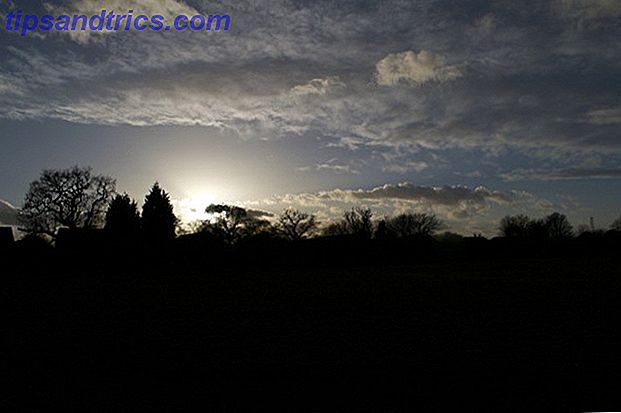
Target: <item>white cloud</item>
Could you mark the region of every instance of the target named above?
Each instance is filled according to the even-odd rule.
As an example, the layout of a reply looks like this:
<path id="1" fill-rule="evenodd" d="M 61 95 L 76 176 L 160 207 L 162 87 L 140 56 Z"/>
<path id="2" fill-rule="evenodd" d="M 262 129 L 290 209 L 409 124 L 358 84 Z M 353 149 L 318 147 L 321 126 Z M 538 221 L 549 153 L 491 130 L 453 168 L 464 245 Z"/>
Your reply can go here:
<path id="1" fill-rule="evenodd" d="M 337 89 L 345 87 L 345 85 L 338 76 L 329 76 L 331 77 L 313 79 L 307 83 L 300 85 L 294 86 L 291 90 L 291 94 L 296 95 L 325 95 Z"/>
<path id="2" fill-rule="evenodd" d="M 376 64 L 376 80 L 379 85 L 389 86 L 398 84 L 399 82 L 403 81 L 413 84 L 420 85 L 432 81 L 444 82 L 454 80 L 462 76 L 460 70 L 455 66 L 445 65 L 445 57 L 422 49 L 419 53 L 412 51 L 408 51 L 388 55 Z"/>

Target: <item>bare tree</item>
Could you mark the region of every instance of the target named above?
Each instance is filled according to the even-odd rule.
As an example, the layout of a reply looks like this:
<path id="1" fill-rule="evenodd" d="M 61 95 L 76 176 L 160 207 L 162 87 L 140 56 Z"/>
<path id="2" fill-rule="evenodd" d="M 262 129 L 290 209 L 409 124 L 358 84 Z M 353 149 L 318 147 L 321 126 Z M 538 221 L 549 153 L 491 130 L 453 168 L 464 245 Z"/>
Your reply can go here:
<path id="1" fill-rule="evenodd" d="M 318 224 L 314 215 L 302 212 L 296 209 L 288 208 L 280 215 L 276 228 L 278 233 L 290 240 L 297 241 L 307 237 L 313 233 L 316 229 Z"/>
<path id="2" fill-rule="evenodd" d="M 555 212 L 541 219 L 531 219 L 525 215 L 507 216 L 502 219 L 500 225 L 500 230 L 503 236 L 513 238 L 548 239 L 558 239 L 573 236 L 573 229 L 565 215 Z"/>
<path id="3" fill-rule="evenodd" d="M 344 212 L 342 220 L 331 224 L 323 230 L 325 235 L 354 235 L 365 238 L 371 238 L 374 226 L 372 220 L 373 214 L 370 209 L 366 208 L 355 207 L 348 211 Z"/>
<path id="4" fill-rule="evenodd" d="M 58 227 L 77 228 L 98 228 L 103 223 L 107 207 L 115 191 L 115 179 L 102 175 L 93 175 L 91 168 L 84 168 L 76 166 L 71 168 L 62 170 L 44 170 L 39 179 L 31 183 L 19 216 L 20 220 L 24 227 L 22 230 L 31 234 L 44 234 L 55 238 Z"/>
<path id="5" fill-rule="evenodd" d="M 423 236 L 432 235 L 443 226 L 442 222 L 435 214 L 419 213 L 404 213 L 392 218 L 387 219 L 386 223 L 388 231 L 398 237 L 407 237 L 425 235 Z"/>
<path id="6" fill-rule="evenodd" d="M 611 224 L 610 229 L 616 231 L 621 231 L 621 216 L 618 218 Z"/>
<path id="7" fill-rule="evenodd" d="M 531 224 L 531 220 L 528 216 L 522 215 L 518 215 L 514 216 L 506 216 L 501 219 L 500 226 L 500 231 L 502 236 L 510 238 L 524 238 L 528 237 L 529 232 Z"/>

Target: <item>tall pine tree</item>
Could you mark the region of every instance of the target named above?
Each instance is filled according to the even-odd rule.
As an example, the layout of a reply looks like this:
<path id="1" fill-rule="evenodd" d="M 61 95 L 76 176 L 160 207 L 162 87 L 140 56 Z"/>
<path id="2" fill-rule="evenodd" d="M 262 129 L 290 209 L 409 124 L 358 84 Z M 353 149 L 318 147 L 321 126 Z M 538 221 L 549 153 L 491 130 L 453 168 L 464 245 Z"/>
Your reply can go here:
<path id="1" fill-rule="evenodd" d="M 147 195 L 142 210 L 142 231 L 146 242 L 158 244 L 164 243 L 174 239 L 177 222 L 177 218 L 173 212 L 173 207 L 170 201 L 169 194 L 164 191 L 156 182 Z"/>

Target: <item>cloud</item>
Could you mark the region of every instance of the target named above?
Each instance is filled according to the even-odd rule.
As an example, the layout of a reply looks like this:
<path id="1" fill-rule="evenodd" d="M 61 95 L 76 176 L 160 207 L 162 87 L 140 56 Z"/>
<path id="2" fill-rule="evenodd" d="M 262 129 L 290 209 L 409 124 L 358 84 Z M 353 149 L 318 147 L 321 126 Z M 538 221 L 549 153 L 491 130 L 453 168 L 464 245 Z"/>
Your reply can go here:
<path id="1" fill-rule="evenodd" d="M 569 169 L 556 169 L 552 170 L 534 169 L 519 169 L 507 173 L 501 174 L 502 178 L 507 181 L 534 180 L 563 180 L 586 179 L 621 179 L 621 168 L 573 168 Z"/>
<path id="2" fill-rule="evenodd" d="M 381 169 L 385 172 L 391 172 L 400 174 L 404 174 L 412 172 L 421 172 L 429 167 L 429 163 L 422 161 L 408 161 L 403 163 L 397 164 L 391 164 L 384 167 Z"/>
<path id="3" fill-rule="evenodd" d="M 0 199 L 0 224 L 4 225 L 15 226 L 19 224 L 18 219 L 18 209 L 6 201 Z"/>
<path id="4" fill-rule="evenodd" d="M 565 22 L 550 15 L 550 5 L 502 2 L 493 7 L 464 6 L 467 16 L 445 2 L 434 1 L 387 3 L 391 7 L 369 8 L 357 3 L 302 3 L 276 0 L 268 1 L 216 3 L 198 0 L 190 2 L 197 12 L 229 12 L 236 21 L 235 30 L 211 36 L 205 33 L 120 33 L 103 37 L 95 44 L 77 45 L 65 37 L 43 40 L 29 37 L 27 45 L 4 44 L 0 69 L 0 118 L 49 120 L 54 119 L 83 124 L 151 126 L 209 126 L 209 134 L 271 141 L 306 136 L 337 150 L 355 151 L 357 157 L 398 148 L 463 151 L 478 150 L 493 156 L 510 151 L 526 157 L 545 157 L 568 153 L 593 152 L 621 155 L 621 142 L 618 137 L 620 87 L 613 83 L 621 61 L 621 43 L 608 41 L 621 35 L 613 26 L 603 35 L 564 32 Z M 147 12 L 173 12 L 189 7 L 184 1 L 140 2 Z M 94 0 L 76 0 L 63 3 L 65 9 L 85 12 L 102 6 Z M 417 172 L 423 165 L 385 163 L 376 169 L 398 173 Z M 449 89 L 434 87 L 396 87 L 402 85 L 434 85 L 459 78 Z M 108 7 L 128 8 L 133 2 L 117 0 Z M 607 2 L 585 2 L 612 13 Z M 566 3 L 568 11 L 578 6 L 578 1 Z M 412 38 L 423 50 L 412 51 Z M 540 25 L 544 15 L 551 26 Z M 375 75 L 376 84 L 368 81 Z"/>
<path id="5" fill-rule="evenodd" d="M 412 84 L 419 85 L 432 81 L 443 82 L 454 80 L 462 76 L 460 70 L 455 66 L 445 65 L 445 57 L 422 49 L 419 53 L 412 51 L 408 51 L 388 55 L 376 64 L 376 80 L 379 85 L 388 86 L 396 85 L 402 81 Z"/>
<path id="6" fill-rule="evenodd" d="M 355 174 L 359 174 L 358 170 L 354 169 L 349 165 L 344 165 L 328 163 L 324 163 L 322 164 L 317 164 L 314 168 L 318 171 L 331 171 L 337 173 Z"/>
<path id="7" fill-rule="evenodd" d="M 457 206 L 466 203 L 482 204 L 488 201 L 492 201 L 498 203 L 508 203 L 512 201 L 511 195 L 500 191 L 493 191 L 481 186 L 472 189 L 464 186 L 443 186 L 439 187 L 421 186 L 406 182 L 396 185 L 386 185 L 368 190 L 360 190 L 348 192 L 352 197 L 358 199 L 396 199 L 427 203 L 434 205 Z"/>
<path id="8" fill-rule="evenodd" d="M 557 9 L 566 17 L 576 17 L 590 19 L 613 18 L 621 16 L 621 3 L 617 0 L 557 0 Z"/>
<path id="9" fill-rule="evenodd" d="M 333 219 L 339 216 L 343 209 L 362 205 L 370 207 L 378 214 L 393 214 L 413 210 L 434 212 L 450 220 L 459 220 L 482 214 L 493 206 L 509 205 L 515 202 L 518 193 L 497 191 L 481 186 L 473 188 L 461 186 L 443 186 L 439 187 L 423 186 L 406 182 L 398 184 L 388 184 L 370 189 L 337 189 L 312 193 L 289 194 L 252 202 L 248 204 L 262 207 L 289 206 L 310 210 L 314 212 L 319 212 L 329 219 Z"/>
<path id="10" fill-rule="evenodd" d="M 498 19 L 493 13 L 489 13 L 484 16 L 480 18 L 475 21 L 475 27 L 480 35 L 485 35 L 489 34 L 495 30 L 498 25 Z"/>
<path id="11" fill-rule="evenodd" d="M 80 15 L 82 14 L 88 16 L 101 15 L 103 8 L 108 12 L 113 11 L 115 15 L 128 14 L 128 10 L 133 10 L 133 15 L 136 16 L 142 14 L 149 16 L 158 15 L 162 15 L 168 18 L 183 14 L 189 16 L 200 14 L 193 8 L 187 5 L 184 1 L 178 0 L 142 0 L 138 2 L 127 0 L 108 0 L 104 3 L 98 0 L 72 0 L 61 6 L 57 6 L 50 3 L 44 3 L 46 11 L 54 15 Z M 87 43 L 93 39 L 92 35 L 100 35 L 113 33 L 116 31 L 100 30 L 90 30 L 87 25 L 87 30 L 72 30 L 59 32 L 66 34 L 73 40 L 79 43 Z M 135 31 L 132 25 L 131 31 Z"/>
<path id="12" fill-rule="evenodd" d="M 307 83 L 300 85 L 294 86 L 291 90 L 291 94 L 296 95 L 325 95 L 337 89 L 345 87 L 345 85 L 338 76 L 332 76 L 324 78 L 313 79 Z"/>
<path id="13" fill-rule="evenodd" d="M 593 110 L 587 113 L 588 118 L 591 123 L 598 125 L 602 125 L 621 124 L 621 106 L 617 106 L 609 108 Z"/>

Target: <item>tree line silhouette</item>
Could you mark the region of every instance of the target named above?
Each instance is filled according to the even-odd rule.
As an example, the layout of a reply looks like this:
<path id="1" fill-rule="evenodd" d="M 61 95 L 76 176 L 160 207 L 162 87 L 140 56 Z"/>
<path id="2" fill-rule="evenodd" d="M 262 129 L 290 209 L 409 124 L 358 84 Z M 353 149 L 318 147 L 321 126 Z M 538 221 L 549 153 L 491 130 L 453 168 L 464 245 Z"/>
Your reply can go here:
<path id="1" fill-rule="evenodd" d="M 148 247 L 165 246 L 178 239 L 197 250 L 202 245 L 225 247 L 245 245 L 264 246 L 270 243 L 298 243 L 303 240 L 331 239 L 335 246 L 363 242 L 383 243 L 394 247 L 396 241 L 423 244 L 438 242 L 453 243 L 472 238 L 481 240 L 481 236 L 465 237 L 449 232 L 437 233 L 447 227 L 436 215 L 428 213 L 405 213 L 375 220 L 371 209 L 358 206 L 346 211 L 338 221 L 322 226 L 315 215 L 292 208 L 285 209 L 277 218 L 266 212 L 252 210 L 233 205 L 216 204 L 208 205 L 205 210 L 210 218 L 195 224 L 191 231 L 181 231 L 169 194 L 156 182 L 150 189 L 140 210 L 137 202 L 125 194 L 116 194 L 116 181 L 108 176 L 94 174 L 89 167 L 75 166 L 67 169 L 43 171 L 38 179 L 31 183 L 22 208 L 19 213 L 20 230 L 26 233 L 26 242 L 34 243 L 44 239 L 55 242 L 57 246 L 80 248 L 104 238 L 115 247 L 129 247 L 143 245 Z M 540 219 L 532 219 L 526 215 L 506 216 L 500 220 L 499 236 L 514 243 L 545 242 L 561 242 L 577 235 L 565 215 L 555 212 Z M 621 216 L 612 224 L 608 236 L 617 239 L 621 231 Z M 606 236 L 603 231 L 586 230 L 582 228 L 579 232 L 581 237 Z"/>
<path id="2" fill-rule="evenodd" d="M 88 168 L 75 168 L 45 172 L 30 186 L 19 218 L 27 237 L 0 247 L 3 281 L 3 303 L 7 303 L 9 357 L 18 361 L 18 371 L 27 376 L 28 390 L 32 389 L 32 378 L 44 377 L 58 394 L 66 395 L 65 366 L 81 365 L 99 377 L 109 371 L 115 384 L 119 377 L 135 377 L 132 372 L 176 379 L 186 375 L 186 366 L 197 366 L 197 374 L 215 370 L 220 381 L 230 365 L 236 372 L 242 365 L 259 366 L 270 364 L 299 367 L 329 366 L 329 374 L 350 366 L 399 365 L 405 370 L 420 372 L 433 388 L 462 371 L 469 390 L 478 387 L 477 372 L 495 378 L 506 372 L 520 381 L 512 386 L 521 398 L 523 382 L 547 390 L 556 382 L 563 388 L 563 400 L 568 397 L 564 383 L 575 383 L 571 393 L 580 396 L 607 371 L 619 364 L 618 302 L 621 218 L 606 232 L 573 230 L 566 217 L 556 212 L 538 220 L 521 215 L 502 218 L 498 238 L 465 237 L 447 231 L 443 222 L 433 214 L 414 212 L 376 219 L 369 208 L 358 207 L 345 211 L 338 221 L 322 225 L 314 214 L 288 208 L 276 216 L 234 205 L 206 205 L 209 218 L 181 234 L 169 194 L 156 182 L 148 191 L 142 206 L 126 194 L 117 194 L 114 179 L 95 174 Z M 162 370 L 162 360 L 175 360 L 175 370 Z M 189 359 L 177 366 L 177 354 Z M 0 244 L 8 232 L 0 230 Z"/>

